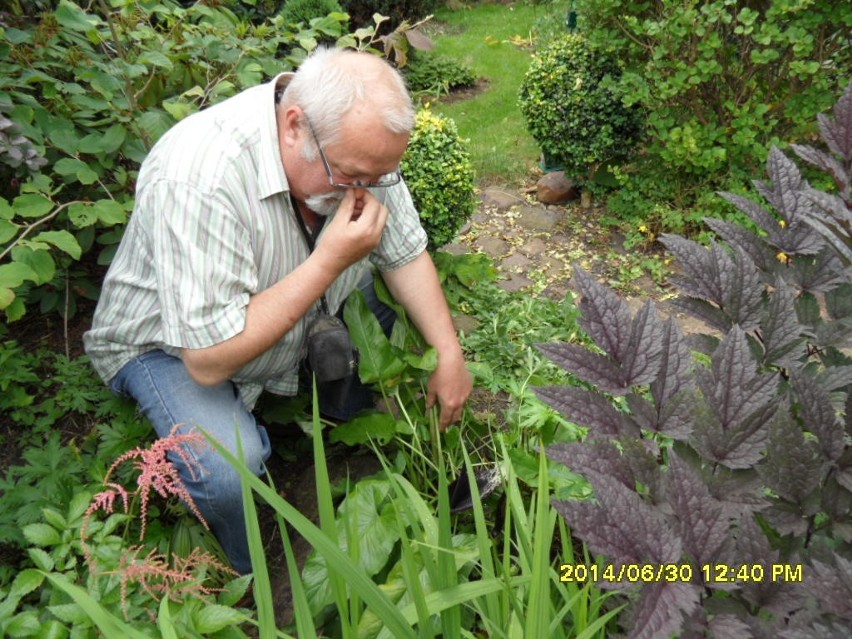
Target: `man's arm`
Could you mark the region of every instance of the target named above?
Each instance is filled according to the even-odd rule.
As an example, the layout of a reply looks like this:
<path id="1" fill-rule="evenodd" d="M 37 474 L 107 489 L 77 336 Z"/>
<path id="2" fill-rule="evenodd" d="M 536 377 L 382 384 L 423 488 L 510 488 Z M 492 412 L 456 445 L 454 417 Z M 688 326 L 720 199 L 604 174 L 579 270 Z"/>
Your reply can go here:
<path id="1" fill-rule="evenodd" d="M 472 389 L 472 379 L 467 369 L 435 267 L 428 253 L 424 251 L 414 260 L 395 270 L 383 272 L 382 276 L 394 298 L 403 306 L 428 343 L 435 348 L 438 354 L 438 364 L 429 381 L 427 404 L 428 409 L 437 401 L 440 405 L 440 427 L 443 431 L 452 423 L 459 421 L 464 404 Z"/>
<path id="2" fill-rule="evenodd" d="M 181 353 L 184 363 L 193 379 L 202 385 L 216 385 L 231 378 L 242 367 L 274 346 L 309 311 L 312 306 L 344 270 L 371 252 L 379 242 L 386 222 L 388 211 L 369 192 L 358 189 L 349 189 L 317 248 L 304 263 L 271 287 L 252 296 L 247 307 L 245 326 L 242 332 L 221 343 L 202 349 L 182 349 Z"/>

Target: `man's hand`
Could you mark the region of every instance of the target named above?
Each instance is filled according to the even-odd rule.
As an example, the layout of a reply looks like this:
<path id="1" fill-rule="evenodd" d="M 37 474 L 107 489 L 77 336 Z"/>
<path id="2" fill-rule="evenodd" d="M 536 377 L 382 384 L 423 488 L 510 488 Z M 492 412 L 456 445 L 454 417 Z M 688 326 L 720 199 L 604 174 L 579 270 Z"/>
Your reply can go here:
<path id="1" fill-rule="evenodd" d="M 388 217 L 388 209 L 367 190 L 353 188 L 347 190 L 341 203 L 324 234 L 315 252 L 322 253 L 323 258 L 334 262 L 338 267 L 340 272 L 364 258 L 378 246 Z"/>
<path id="2" fill-rule="evenodd" d="M 444 431 L 453 423 L 458 422 L 461 418 L 464 405 L 473 387 L 472 379 L 460 351 L 457 357 L 439 355 L 438 365 L 429 380 L 426 402 L 427 410 L 437 403 L 440 407 L 439 430 Z"/>

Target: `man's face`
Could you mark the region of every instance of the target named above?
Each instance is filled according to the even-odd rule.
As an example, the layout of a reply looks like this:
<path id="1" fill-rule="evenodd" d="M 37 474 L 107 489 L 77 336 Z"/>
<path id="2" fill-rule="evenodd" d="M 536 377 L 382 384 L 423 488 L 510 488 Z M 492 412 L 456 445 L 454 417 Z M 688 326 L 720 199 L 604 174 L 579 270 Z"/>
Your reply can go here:
<path id="1" fill-rule="evenodd" d="M 323 216 L 329 216 L 336 212 L 347 188 L 363 188 L 395 183 L 398 179 L 395 175 L 408 142 L 408 135 L 389 133 L 373 114 L 365 114 L 356 108 L 343 118 L 340 135 L 336 142 L 326 147 L 319 144 L 310 125 L 303 127 L 305 133 L 301 149 L 301 157 L 311 166 L 310 175 L 305 175 L 305 204 L 316 213 Z"/>

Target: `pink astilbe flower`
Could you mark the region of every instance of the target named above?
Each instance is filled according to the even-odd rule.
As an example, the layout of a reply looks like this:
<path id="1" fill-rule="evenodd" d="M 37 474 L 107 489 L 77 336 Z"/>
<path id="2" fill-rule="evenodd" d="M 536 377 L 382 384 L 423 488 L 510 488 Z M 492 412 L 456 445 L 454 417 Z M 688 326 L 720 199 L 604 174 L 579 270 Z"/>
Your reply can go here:
<path id="1" fill-rule="evenodd" d="M 172 601 L 179 602 L 189 597 L 195 597 L 207 602 L 222 589 L 204 585 L 201 575 L 206 569 L 213 568 L 237 576 L 237 572 L 221 563 L 214 557 L 208 553 L 196 548 L 186 557 L 172 556 L 173 566 L 169 566 L 168 558 L 154 549 L 150 550 L 144 557 L 139 557 L 146 549 L 142 546 L 132 546 L 122 557 L 118 570 L 104 574 L 115 574 L 121 576 L 121 600 L 125 618 L 129 618 L 128 587 L 131 582 L 139 583 L 145 592 L 157 601 L 166 596 Z"/>
<path id="2" fill-rule="evenodd" d="M 105 475 L 104 484 L 108 489 L 95 495 L 85 514 L 81 531 L 81 538 L 87 562 L 94 567 L 93 558 L 86 542 L 89 522 L 94 513 L 100 510 L 110 514 L 115 512 L 115 502 L 120 497 L 124 507 L 124 513 L 129 513 L 131 497 L 139 498 L 141 523 L 140 540 L 145 536 L 148 509 L 152 490 L 166 499 L 175 496 L 182 500 L 205 528 L 209 527 L 180 477 L 178 470 L 168 458 L 168 453 L 172 452 L 183 461 L 194 480 L 202 470 L 187 448 L 192 447 L 199 450 L 208 445 L 203 435 L 195 429 L 183 434 L 176 432 L 181 425 L 175 425 L 168 437 L 158 439 L 148 449 L 136 448 L 127 452 L 114 461 Z M 137 487 L 132 493 L 120 484 L 110 481 L 117 468 L 129 460 L 135 460 L 135 466 L 140 472 L 136 481 Z"/>

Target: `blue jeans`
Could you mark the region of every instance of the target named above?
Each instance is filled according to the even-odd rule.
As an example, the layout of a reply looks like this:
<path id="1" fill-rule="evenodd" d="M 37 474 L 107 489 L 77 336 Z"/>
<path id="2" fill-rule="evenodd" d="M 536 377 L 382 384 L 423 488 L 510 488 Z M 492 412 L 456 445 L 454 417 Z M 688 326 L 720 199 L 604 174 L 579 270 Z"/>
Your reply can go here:
<path id="1" fill-rule="evenodd" d="M 180 425 L 177 432 L 184 433 L 196 425 L 201 426 L 233 454 L 237 455 L 237 431 L 241 440 L 245 462 L 250 470 L 259 475 L 264 472 L 264 462 L 272 455 L 268 434 L 244 404 L 235 385 L 230 381 L 214 386 L 203 386 L 194 381 L 181 360 L 160 350 L 153 350 L 135 358 L 124 365 L 108 385 L 118 395 L 132 397 L 138 402 L 140 410 L 152 423 L 158 437 L 168 437 L 175 425 Z M 252 571 L 244 517 L 240 478 L 232 466 L 211 447 L 207 446 L 202 450 L 186 447 L 187 452 L 198 465 L 193 469 L 188 468 L 180 456 L 170 452 L 169 458 L 178 470 L 186 487 L 208 525 L 219 541 L 235 569 L 243 575 Z M 372 403 L 369 390 L 356 377 L 348 381 L 342 403 L 338 392 L 330 405 L 325 406 L 320 395 L 320 410 L 336 419 L 348 419 Z M 377 300 L 373 287 L 373 279 L 365 277 L 359 285 L 386 332 L 390 331 L 395 315 L 391 309 Z"/>

